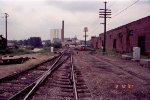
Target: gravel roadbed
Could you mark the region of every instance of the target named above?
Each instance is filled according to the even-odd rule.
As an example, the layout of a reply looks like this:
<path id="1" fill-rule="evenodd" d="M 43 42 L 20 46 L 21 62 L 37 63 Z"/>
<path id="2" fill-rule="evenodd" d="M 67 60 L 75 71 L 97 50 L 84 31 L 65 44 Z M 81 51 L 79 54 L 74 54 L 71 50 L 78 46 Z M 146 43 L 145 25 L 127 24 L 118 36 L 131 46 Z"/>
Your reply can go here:
<path id="1" fill-rule="evenodd" d="M 79 51 L 77 54 L 75 51 L 75 62 L 76 66 L 79 66 L 85 81 L 92 95 L 92 100 L 138 100 L 149 100 L 150 96 L 150 91 L 149 93 L 150 87 L 150 70 L 147 69 L 142 67 L 135 62 L 130 61 L 126 61 L 114 56 L 114 57 L 105 56 L 101 55 L 98 53 L 91 54 L 90 52 L 86 51 Z"/>

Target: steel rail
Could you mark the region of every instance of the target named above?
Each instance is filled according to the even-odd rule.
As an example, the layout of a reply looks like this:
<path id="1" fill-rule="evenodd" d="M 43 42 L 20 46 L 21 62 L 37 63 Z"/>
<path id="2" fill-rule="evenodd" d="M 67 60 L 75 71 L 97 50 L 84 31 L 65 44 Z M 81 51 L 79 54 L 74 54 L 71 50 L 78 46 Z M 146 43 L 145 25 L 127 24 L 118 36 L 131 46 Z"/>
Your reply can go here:
<path id="1" fill-rule="evenodd" d="M 67 60 L 68 59 L 63 60 L 59 65 L 55 66 L 62 57 L 63 56 L 65 52 L 54 62 L 54 63 L 50 68 L 50 69 L 43 74 L 41 78 L 38 79 L 33 87 L 25 97 L 23 100 L 28 100 L 28 99 L 31 95 L 38 87 L 52 72 L 54 70 L 60 65 L 63 63 L 65 63 L 63 62 Z"/>
<path id="2" fill-rule="evenodd" d="M 41 77 L 45 76 L 45 73 L 48 71 L 45 72 L 40 76 L 33 82 L 29 85 L 24 88 L 20 91 L 15 94 L 8 99 L 9 100 L 14 100 L 19 96 L 22 94 L 27 91 L 31 91 L 32 88 L 33 90 L 33 88 L 37 83 L 38 80 L 42 79 Z M 59 61 L 66 51 L 65 51 L 60 55 L 53 58 L 53 59 L 57 58 L 57 60 L 52 64 L 54 65 L 51 65 L 50 70 L 51 68 L 53 66 Z M 44 81 L 45 80 L 43 80 L 43 81 Z M 30 96 L 30 95 L 29 94 L 29 96 Z"/>
<path id="3" fill-rule="evenodd" d="M 74 99 L 77 100 L 78 100 L 77 85 L 76 87 L 76 84 L 75 75 L 74 71 L 75 73 L 73 63 L 73 57 L 71 53 L 71 75 L 73 83 L 74 96 Z"/>
<path id="4" fill-rule="evenodd" d="M 10 100 L 14 100 L 15 99 L 26 91 L 27 91 L 33 87 L 35 85 L 36 81 L 37 80 L 42 76 L 40 76 L 36 78 L 35 81 L 30 84 L 22 89 L 20 91 L 13 95 L 9 98 L 7 99 Z M 55 59 L 56 59 L 62 55 L 60 55 L 53 57 L 53 58 L 41 63 L 36 66 L 30 69 L 36 68 L 36 67 L 45 63 L 49 61 L 51 61 Z M 5 78 L 10 78 L 14 75 L 9 76 L 1 79 L 0 80 L 0 81 L 3 80 L 7 79 Z M 16 74 L 13 76 L 18 75 L 22 73 L 20 73 Z M 25 71 L 31 70 L 29 69 Z"/>
<path id="5" fill-rule="evenodd" d="M 35 82 L 32 83 L 17 93 L 9 98 L 8 100 L 16 100 L 14 99 L 18 97 L 17 96 L 22 94 L 26 91 L 34 86 Z"/>

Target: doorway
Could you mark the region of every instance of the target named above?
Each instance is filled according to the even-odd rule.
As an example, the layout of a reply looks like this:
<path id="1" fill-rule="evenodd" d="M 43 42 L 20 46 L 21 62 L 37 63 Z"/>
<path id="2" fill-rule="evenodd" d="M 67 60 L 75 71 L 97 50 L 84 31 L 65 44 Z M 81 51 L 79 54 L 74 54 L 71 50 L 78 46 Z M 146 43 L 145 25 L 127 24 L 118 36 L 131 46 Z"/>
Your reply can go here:
<path id="1" fill-rule="evenodd" d="M 113 49 L 116 49 L 116 41 L 118 40 L 114 39 L 113 42 Z"/>
<path id="2" fill-rule="evenodd" d="M 139 36 L 138 39 L 138 48 L 139 46 L 141 50 L 141 54 L 145 54 L 145 36 Z"/>

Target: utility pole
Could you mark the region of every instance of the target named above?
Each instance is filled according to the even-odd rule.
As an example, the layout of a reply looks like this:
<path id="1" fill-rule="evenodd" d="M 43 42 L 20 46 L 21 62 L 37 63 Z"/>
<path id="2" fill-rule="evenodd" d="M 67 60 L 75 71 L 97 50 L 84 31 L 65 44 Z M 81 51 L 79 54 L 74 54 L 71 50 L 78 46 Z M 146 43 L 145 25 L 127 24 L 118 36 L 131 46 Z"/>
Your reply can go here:
<path id="1" fill-rule="evenodd" d="M 86 32 L 88 32 L 88 27 L 84 27 L 85 37 L 85 48 L 86 46 L 86 36 L 87 38 Z"/>
<path id="2" fill-rule="evenodd" d="M 100 10 L 99 15 L 100 15 L 99 18 L 104 18 L 104 23 L 101 24 L 104 24 L 104 41 L 103 44 L 104 42 L 103 47 L 103 52 L 107 51 L 106 50 L 106 19 L 108 18 L 112 18 L 107 15 L 111 15 L 111 10 L 107 9 L 106 6 L 107 2 L 104 2 L 105 6 L 105 8 L 103 9 L 98 9 Z"/>
<path id="3" fill-rule="evenodd" d="M 6 38 L 6 47 L 7 45 L 7 17 L 10 16 L 6 13 L 4 13 L 5 15 L 5 26 Z"/>
<path id="4" fill-rule="evenodd" d="M 75 38 L 75 48 L 77 44 L 77 42 L 76 44 L 77 37 L 75 36 L 74 40 Z"/>

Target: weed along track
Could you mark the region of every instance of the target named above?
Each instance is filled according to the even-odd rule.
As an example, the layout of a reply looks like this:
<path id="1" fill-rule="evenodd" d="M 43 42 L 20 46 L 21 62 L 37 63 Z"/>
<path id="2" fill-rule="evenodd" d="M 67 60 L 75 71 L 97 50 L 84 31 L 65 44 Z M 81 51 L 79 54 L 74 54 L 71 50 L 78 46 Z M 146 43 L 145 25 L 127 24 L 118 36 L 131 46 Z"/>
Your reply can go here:
<path id="1" fill-rule="evenodd" d="M 71 99 L 76 99 L 74 100 L 82 99 L 89 100 L 91 96 L 89 91 L 83 79 L 82 75 L 80 71 L 77 67 L 73 65 L 73 59 L 72 54 L 69 50 L 65 50 L 62 54 L 46 63 L 40 65 L 36 67 L 16 75 L 5 78 L 0 80 L 0 100 L 26 100 L 30 99 L 37 100 L 37 99 L 41 100 L 45 99 L 46 100 L 52 100 Z"/>

